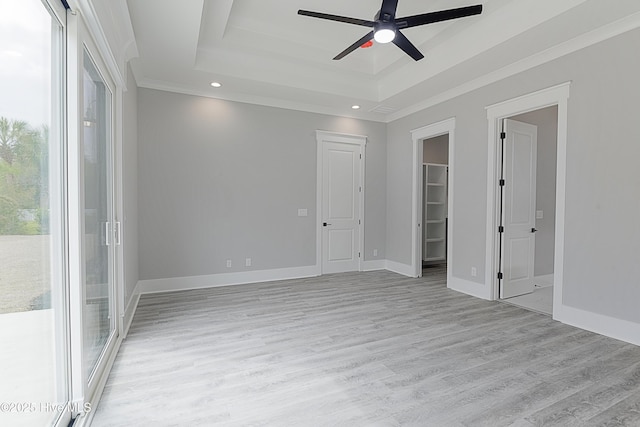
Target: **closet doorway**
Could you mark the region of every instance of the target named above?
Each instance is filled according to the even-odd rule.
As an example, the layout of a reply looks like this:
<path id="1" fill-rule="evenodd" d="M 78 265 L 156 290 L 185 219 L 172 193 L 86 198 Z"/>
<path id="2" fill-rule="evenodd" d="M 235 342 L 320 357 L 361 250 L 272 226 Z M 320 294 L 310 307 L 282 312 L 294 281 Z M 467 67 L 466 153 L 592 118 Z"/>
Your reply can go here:
<path id="1" fill-rule="evenodd" d="M 446 269 L 447 259 L 448 192 L 448 182 L 449 133 L 426 139 L 422 142 L 423 146 L 423 157 L 422 180 L 423 185 L 422 204 L 422 266 L 423 272 Z"/>
<path id="2" fill-rule="evenodd" d="M 452 278 L 452 242 L 453 195 L 454 173 L 455 117 L 412 130 L 413 150 L 412 238 L 412 259 L 410 276 L 422 278 L 424 260 L 429 259 L 425 264 L 442 266 L 446 272 L 448 287 Z"/>

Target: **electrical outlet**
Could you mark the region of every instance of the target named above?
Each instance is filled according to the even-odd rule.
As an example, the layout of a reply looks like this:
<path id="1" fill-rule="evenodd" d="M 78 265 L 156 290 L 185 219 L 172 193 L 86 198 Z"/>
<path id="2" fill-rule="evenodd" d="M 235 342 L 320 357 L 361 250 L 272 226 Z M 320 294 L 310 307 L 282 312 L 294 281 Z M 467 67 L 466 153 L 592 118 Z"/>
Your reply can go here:
<path id="1" fill-rule="evenodd" d="M 477 271 L 476 267 L 472 267 L 471 270 L 471 275 L 472 277 L 476 277 L 477 275 Z"/>
<path id="2" fill-rule="evenodd" d="M 226 263 L 227 268 L 231 268 L 232 266 L 232 260 L 227 260 Z"/>
<path id="3" fill-rule="evenodd" d="M 375 249 L 373 251 L 373 256 L 376 257 L 378 256 L 378 251 L 379 250 Z"/>
<path id="4" fill-rule="evenodd" d="M 250 266 L 252 265 L 252 261 L 251 258 L 246 258 L 245 262 L 245 266 L 249 267 Z"/>
<path id="5" fill-rule="evenodd" d="M 542 219 L 544 218 L 544 214 L 543 210 L 537 210 L 536 213 L 536 219 Z"/>
<path id="6" fill-rule="evenodd" d="M 308 210 L 306 209 L 298 209 L 298 216 L 301 217 L 307 217 L 308 215 Z"/>

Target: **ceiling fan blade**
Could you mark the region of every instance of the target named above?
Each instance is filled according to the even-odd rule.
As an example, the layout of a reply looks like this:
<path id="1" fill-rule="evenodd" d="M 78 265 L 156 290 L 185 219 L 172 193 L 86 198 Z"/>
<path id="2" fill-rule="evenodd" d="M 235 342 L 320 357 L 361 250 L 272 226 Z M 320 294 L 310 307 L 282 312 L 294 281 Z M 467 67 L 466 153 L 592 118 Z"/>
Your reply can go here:
<path id="1" fill-rule="evenodd" d="M 371 31 L 339 54 L 335 57 L 334 56 L 333 60 L 339 60 L 343 58 L 350 53 L 354 51 L 365 43 L 373 39 L 374 37 L 374 33 L 375 32 Z"/>
<path id="2" fill-rule="evenodd" d="M 400 31 L 396 31 L 396 34 L 393 43 L 414 59 L 416 62 L 424 58 L 424 56 Z"/>
<path id="3" fill-rule="evenodd" d="M 409 28 L 428 24 L 438 22 L 450 20 L 480 14 L 484 6 L 480 5 L 474 5 L 476 6 L 471 6 L 434 12 L 400 18 L 396 19 L 396 25 L 400 28 Z"/>
<path id="4" fill-rule="evenodd" d="M 397 9 L 398 0 L 383 0 L 382 3 L 380 11 L 380 18 L 382 19 L 384 15 L 388 15 L 392 19 L 395 17 Z"/>
<path id="5" fill-rule="evenodd" d="M 366 20 L 341 16 L 322 13 L 304 10 L 298 10 L 299 15 L 307 16 L 317 18 L 334 21 L 347 23 L 361 26 L 370 27 L 374 27 L 375 22 Z"/>

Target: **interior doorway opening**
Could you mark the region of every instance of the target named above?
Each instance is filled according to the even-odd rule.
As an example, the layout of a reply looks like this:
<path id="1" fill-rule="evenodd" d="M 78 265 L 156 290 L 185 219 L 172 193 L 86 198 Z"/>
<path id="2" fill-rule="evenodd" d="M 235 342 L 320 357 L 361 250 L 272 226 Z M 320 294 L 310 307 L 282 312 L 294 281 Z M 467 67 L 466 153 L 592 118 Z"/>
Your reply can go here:
<path id="1" fill-rule="evenodd" d="M 498 248 L 499 214 L 498 182 L 500 178 L 498 174 L 498 142 L 501 131 L 500 127 L 502 119 L 552 106 L 557 106 L 557 127 L 555 219 L 555 234 L 553 276 L 553 319 L 562 321 L 564 317 L 563 285 L 564 271 L 565 217 L 567 140 L 568 106 L 571 82 L 566 82 L 561 84 L 524 95 L 486 107 L 488 123 L 488 153 L 487 196 L 488 200 L 487 209 L 487 241 L 485 280 L 488 285 L 488 299 L 494 300 L 499 299 L 499 252 Z"/>
<path id="2" fill-rule="evenodd" d="M 428 271 L 446 271 L 447 264 L 448 188 L 449 178 L 448 174 L 449 152 L 449 133 L 423 140 L 423 154 L 422 181 L 423 185 L 422 200 L 422 231 L 421 235 L 422 257 L 422 267 L 423 275 Z"/>
<path id="3" fill-rule="evenodd" d="M 499 248 L 499 296 L 502 301 L 549 315 L 553 314 L 553 299 L 557 166 L 558 105 L 554 105 L 501 119 L 500 160 L 498 164 L 500 178 L 498 191 L 500 203 Z"/>
<path id="4" fill-rule="evenodd" d="M 452 282 L 452 266 L 454 261 L 452 255 L 453 204 L 454 170 L 455 127 L 456 121 L 454 117 L 413 130 L 411 133 L 413 142 L 412 232 L 412 261 L 409 274 L 414 277 L 422 277 L 424 257 L 438 254 L 438 261 L 446 260 L 446 267 L 447 286 L 450 287 Z M 433 191 L 425 197 L 425 191 L 428 191 L 425 178 L 429 179 L 425 164 L 425 144 L 431 150 L 433 139 L 437 145 L 433 146 L 439 153 L 437 158 L 428 153 L 429 159 L 440 162 L 440 168 L 433 168 L 433 177 L 429 182 L 438 185 L 433 185 Z M 424 221 L 425 203 L 429 201 L 429 196 L 437 209 L 432 212 L 434 222 L 437 217 L 438 223 L 433 223 L 432 230 L 424 230 L 428 224 Z M 433 251 L 430 246 L 425 254 L 425 232 L 434 239 Z M 446 140 L 447 144 L 441 144 Z"/>

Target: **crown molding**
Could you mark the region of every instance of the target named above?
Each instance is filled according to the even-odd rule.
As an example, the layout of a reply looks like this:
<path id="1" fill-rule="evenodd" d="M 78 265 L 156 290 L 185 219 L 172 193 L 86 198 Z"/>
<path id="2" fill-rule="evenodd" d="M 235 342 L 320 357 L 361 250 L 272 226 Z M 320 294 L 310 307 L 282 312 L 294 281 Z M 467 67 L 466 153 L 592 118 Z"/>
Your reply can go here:
<path id="1" fill-rule="evenodd" d="M 235 102 L 251 104 L 276 108 L 334 116 L 385 123 L 384 115 L 360 110 L 343 109 L 344 111 L 333 108 L 284 100 L 280 99 L 235 93 L 229 93 L 222 95 L 209 93 L 184 87 L 163 81 L 160 81 L 144 78 L 137 79 L 138 87 L 188 95 L 217 99 Z"/>
<path id="2" fill-rule="evenodd" d="M 640 11 L 619 20 L 596 29 L 521 60 L 497 70 L 431 97 L 425 100 L 385 116 L 385 122 L 389 123 L 434 106 L 475 90 L 549 62 L 590 46 L 625 33 L 640 27 Z"/>

